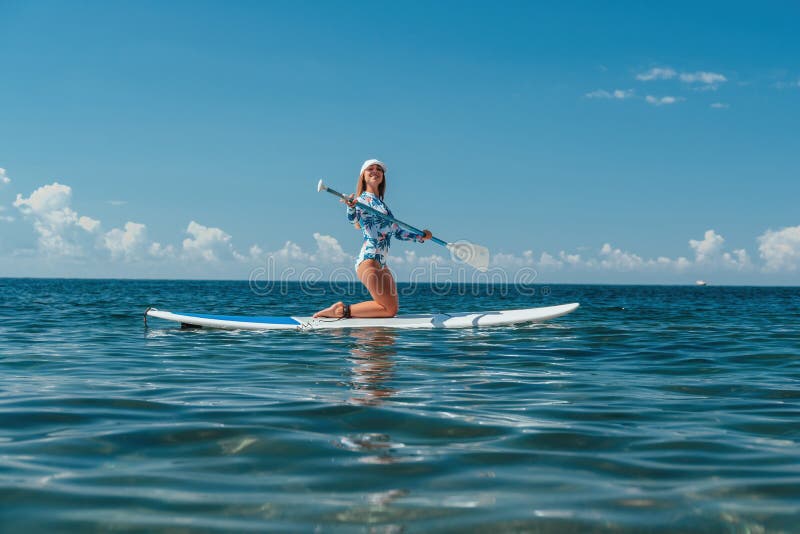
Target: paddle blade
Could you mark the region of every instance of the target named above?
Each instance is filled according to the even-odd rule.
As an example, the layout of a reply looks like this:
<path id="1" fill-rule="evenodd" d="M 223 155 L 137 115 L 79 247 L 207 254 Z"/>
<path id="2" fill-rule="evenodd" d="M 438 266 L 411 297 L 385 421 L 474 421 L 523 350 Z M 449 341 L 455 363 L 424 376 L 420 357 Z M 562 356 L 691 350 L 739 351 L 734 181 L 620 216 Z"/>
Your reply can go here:
<path id="1" fill-rule="evenodd" d="M 489 250 L 485 247 L 471 243 L 467 241 L 460 241 L 453 243 L 448 243 L 447 247 L 454 259 L 464 262 L 483 272 L 488 269 L 489 259 Z"/>
<path id="2" fill-rule="evenodd" d="M 321 192 L 327 189 L 327 187 L 324 183 L 323 180 L 319 180 L 317 187 L 317 191 L 320 192 Z"/>

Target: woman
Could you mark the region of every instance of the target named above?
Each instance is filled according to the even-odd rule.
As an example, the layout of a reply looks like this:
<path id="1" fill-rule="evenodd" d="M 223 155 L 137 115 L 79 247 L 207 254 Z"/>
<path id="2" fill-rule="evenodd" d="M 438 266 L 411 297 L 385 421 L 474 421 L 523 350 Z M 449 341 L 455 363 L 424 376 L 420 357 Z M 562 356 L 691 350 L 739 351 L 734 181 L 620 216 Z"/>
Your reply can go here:
<path id="1" fill-rule="evenodd" d="M 395 282 L 386 262 L 392 234 L 402 240 L 412 240 L 423 242 L 431 238 L 431 232 L 426 230 L 421 234 L 403 229 L 396 224 L 381 218 L 358 207 L 359 202 L 367 205 L 392 217 L 391 212 L 383 201 L 386 185 L 386 165 L 379 160 L 371 159 L 364 162 L 358 179 L 356 195 L 351 195 L 347 202 L 347 219 L 363 232 L 364 240 L 360 253 L 356 261 L 356 271 L 359 278 L 366 287 L 373 300 L 350 305 L 338 302 L 316 313 L 313 317 L 328 317 L 339 318 L 360 317 L 364 318 L 393 317 L 397 313 L 399 305 Z"/>

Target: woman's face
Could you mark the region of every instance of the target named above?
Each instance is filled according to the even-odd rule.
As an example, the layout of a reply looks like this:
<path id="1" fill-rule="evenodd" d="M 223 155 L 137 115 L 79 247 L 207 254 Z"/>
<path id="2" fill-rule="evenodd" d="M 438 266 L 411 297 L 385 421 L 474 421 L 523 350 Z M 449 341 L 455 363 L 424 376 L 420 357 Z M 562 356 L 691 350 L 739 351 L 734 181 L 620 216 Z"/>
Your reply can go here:
<path id="1" fill-rule="evenodd" d="M 372 164 L 364 170 L 364 179 L 367 186 L 372 185 L 375 189 L 381 184 L 384 178 L 384 174 L 383 170 L 381 166 L 376 164 Z"/>

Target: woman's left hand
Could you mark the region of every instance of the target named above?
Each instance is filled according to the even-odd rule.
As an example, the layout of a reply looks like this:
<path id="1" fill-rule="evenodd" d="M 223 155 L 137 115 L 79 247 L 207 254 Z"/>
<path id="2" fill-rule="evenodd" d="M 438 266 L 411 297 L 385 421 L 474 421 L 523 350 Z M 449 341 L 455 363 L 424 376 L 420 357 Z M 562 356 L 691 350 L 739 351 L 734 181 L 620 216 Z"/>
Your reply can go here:
<path id="1" fill-rule="evenodd" d="M 432 238 L 432 234 L 429 230 L 425 229 L 424 232 L 423 237 L 422 235 L 421 239 L 423 242 Z"/>

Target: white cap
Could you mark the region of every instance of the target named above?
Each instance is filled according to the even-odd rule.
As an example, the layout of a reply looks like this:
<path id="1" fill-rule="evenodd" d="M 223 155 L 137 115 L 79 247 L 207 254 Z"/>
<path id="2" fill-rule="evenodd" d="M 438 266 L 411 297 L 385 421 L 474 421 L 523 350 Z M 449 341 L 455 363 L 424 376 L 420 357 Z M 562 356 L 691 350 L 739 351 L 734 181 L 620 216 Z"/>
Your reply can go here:
<path id="1" fill-rule="evenodd" d="M 387 167 L 386 164 L 376 159 L 368 159 L 362 165 L 360 173 L 363 173 L 366 168 L 374 164 L 378 165 L 382 168 L 384 173 L 388 172 L 387 171 Z"/>

